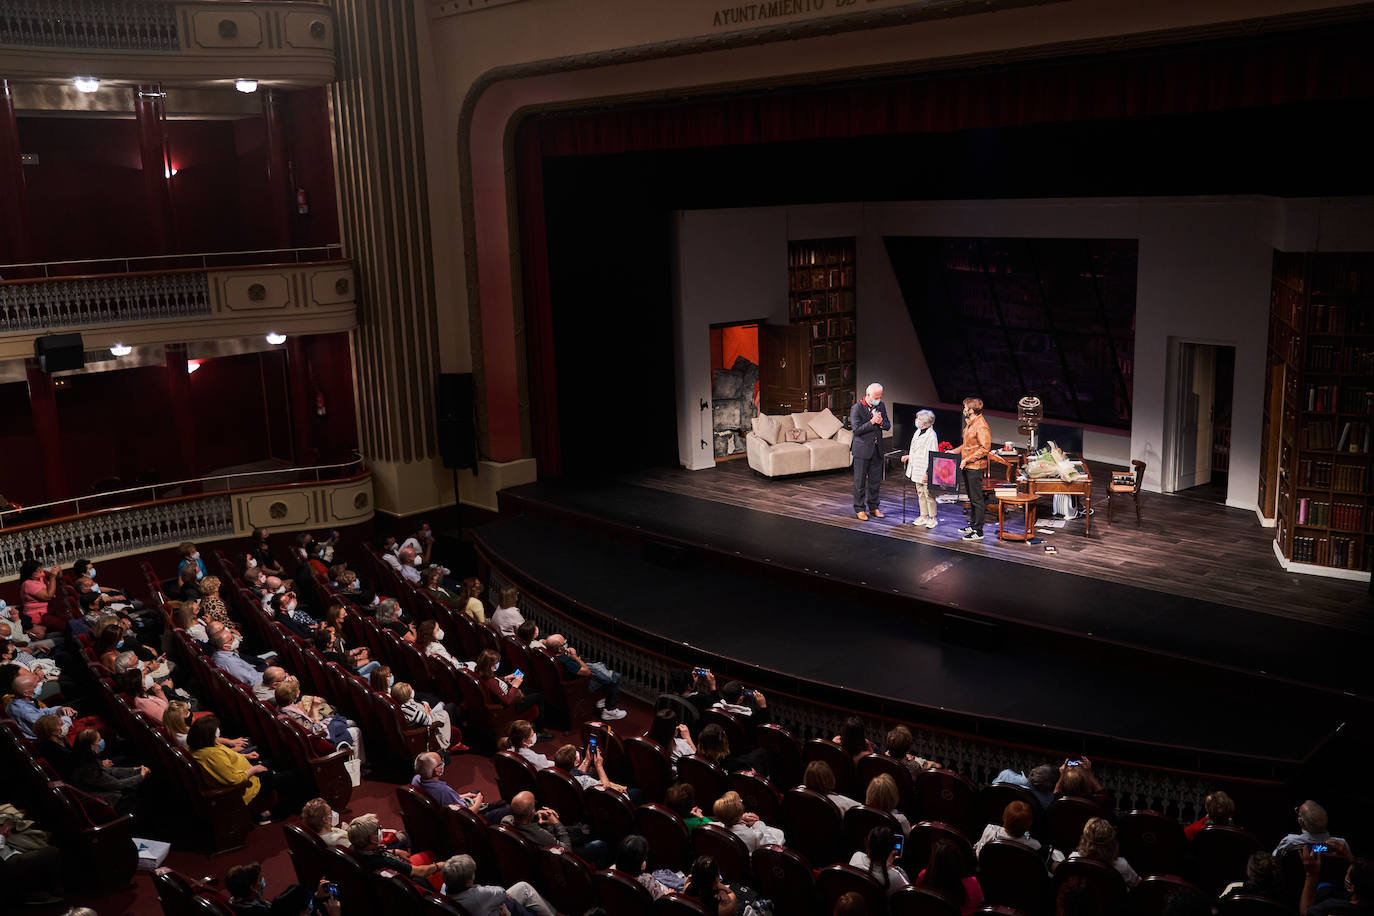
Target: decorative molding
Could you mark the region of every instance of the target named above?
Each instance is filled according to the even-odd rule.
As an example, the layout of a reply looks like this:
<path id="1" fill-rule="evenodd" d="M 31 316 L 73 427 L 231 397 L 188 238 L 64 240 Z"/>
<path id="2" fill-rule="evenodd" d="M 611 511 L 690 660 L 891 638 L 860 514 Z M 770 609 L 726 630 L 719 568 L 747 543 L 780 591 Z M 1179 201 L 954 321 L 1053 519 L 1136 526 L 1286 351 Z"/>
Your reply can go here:
<path id="1" fill-rule="evenodd" d="M 336 30 L 333 12 L 327 5 L 309 0 L 257 0 L 236 3 L 147 0 L 0 0 L 0 70 L 10 78 L 69 80 L 76 72 L 93 72 L 107 79 L 157 82 L 167 85 L 224 80 L 246 75 L 285 86 L 325 86 L 334 79 Z"/>
<path id="2" fill-rule="evenodd" d="M 0 582 L 16 579 L 23 561 L 30 559 L 70 566 L 78 557 L 99 560 L 143 553 L 189 541 L 193 542 L 245 536 L 258 526 L 277 532 L 327 526 L 353 525 L 369 520 L 373 514 L 371 474 L 309 484 L 292 484 L 169 499 L 132 506 L 95 511 L 11 529 L 0 529 Z"/>
<path id="3" fill-rule="evenodd" d="M 117 342 L 140 345 L 245 337 L 275 329 L 287 333 L 323 333 L 353 329 L 357 324 L 353 268 L 349 261 L 335 260 L 299 264 L 120 274 L 0 282 L 0 360 L 31 356 L 34 336 L 58 330 L 82 330 L 91 350 Z"/>

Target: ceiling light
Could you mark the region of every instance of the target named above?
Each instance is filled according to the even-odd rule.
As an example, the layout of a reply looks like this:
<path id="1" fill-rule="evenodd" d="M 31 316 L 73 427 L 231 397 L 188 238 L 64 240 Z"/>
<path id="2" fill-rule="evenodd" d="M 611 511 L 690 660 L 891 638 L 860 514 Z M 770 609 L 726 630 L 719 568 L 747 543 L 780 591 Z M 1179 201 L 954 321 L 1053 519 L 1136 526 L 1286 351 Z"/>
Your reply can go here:
<path id="1" fill-rule="evenodd" d="M 268 333 L 266 336 L 267 343 L 274 346 L 279 345 L 285 342 L 287 338 L 286 335 L 274 331 Z"/>
<path id="2" fill-rule="evenodd" d="M 257 91 L 259 81 L 251 79 L 237 79 L 234 85 L 237 91 L 244 93 L 252 93 Z"/>
<path id="3" fill-rule="evenodd" d="M 75 89 L 83 93 L 93 93 L 99 90 L 100 86 L 100 80 L 92 77 L 76 77 L 73 81 Z"/>
<path id="4" fill-rule="evenodd" d="M 119 343 L 117 343 L 109 348 L 111 355 L 117 358 L 129 355 L 132 351 L 133 347 Z"/>
<path id="5" fill-rule="evenodd" d="M 178 174 L 178 169 L 168 166 L 164 166 L 164 178 L 169 179 L 177 174 Z"/>

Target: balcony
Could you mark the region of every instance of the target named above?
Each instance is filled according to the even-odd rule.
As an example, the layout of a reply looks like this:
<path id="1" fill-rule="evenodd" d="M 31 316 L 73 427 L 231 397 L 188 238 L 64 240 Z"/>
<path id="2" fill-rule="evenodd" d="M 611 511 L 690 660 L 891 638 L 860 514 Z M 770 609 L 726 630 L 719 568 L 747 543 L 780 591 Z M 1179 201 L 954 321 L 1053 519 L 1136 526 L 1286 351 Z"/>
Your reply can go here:
<path id="1" fill-rule="evenodd" d="M 34 337 L 60 331 L 81 331 L 89 349 L 121 343 L 132 346 L 250 337 L 270 332 L 316 334 L 350 330 L 357 324 L 353 267 L 338 245 L 314 248 L 0 266 L 0 304 L 0 360 L 32 357 Z"/>
<path id="2" fill-rule="evenodd" d="M 69 79 L 80 72 L 122 80 L 143 80 L 171 85 L 197 83 L 247 76 L 285 86 L 324 86 L 333 80 L 335 68 L 335 16 L 326 4 L 304 0 L 254 0 L 250 2 L 169 2 L 157 0 L 0 0 L 0 73 L 11 79 Z"/>

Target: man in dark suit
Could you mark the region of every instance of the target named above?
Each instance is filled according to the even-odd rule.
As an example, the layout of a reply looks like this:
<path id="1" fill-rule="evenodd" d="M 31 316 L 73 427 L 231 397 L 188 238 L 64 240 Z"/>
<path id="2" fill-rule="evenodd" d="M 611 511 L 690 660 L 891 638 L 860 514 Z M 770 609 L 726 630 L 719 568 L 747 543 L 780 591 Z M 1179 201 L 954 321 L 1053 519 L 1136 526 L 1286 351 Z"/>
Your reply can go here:
<path id="1" fill-rule="evenodd" d="M 875 518 L 884 518 L 879 508 L 879 489 L 883 474 L 882 433 L 891 428 L 891 421 L 886 407 L 882 402 L 883 389 L 881 384 L 873 383 L 868 386 L 865 397 L 854 403 L 850 413 L 850 425 L 853 435 L 851 446 L 854 476 L 853 489 L 853 507 L 858 519 L 867 520 L 871 514 Z"/>

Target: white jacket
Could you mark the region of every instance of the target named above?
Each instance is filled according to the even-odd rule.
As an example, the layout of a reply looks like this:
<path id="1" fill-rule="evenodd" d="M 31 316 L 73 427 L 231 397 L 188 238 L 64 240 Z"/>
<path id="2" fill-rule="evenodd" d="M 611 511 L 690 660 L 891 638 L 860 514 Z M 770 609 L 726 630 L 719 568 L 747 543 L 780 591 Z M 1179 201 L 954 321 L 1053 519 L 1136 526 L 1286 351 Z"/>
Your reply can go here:
<path id="1" fill-rule="evenodd" d="M 930 453 L 938 451 L 938 439 L 932 426 L 915 434 L 912 440 L 906 470 L 906 476 L 916 483 L 927 483 L 927 477 L 929 458 Z"/>

